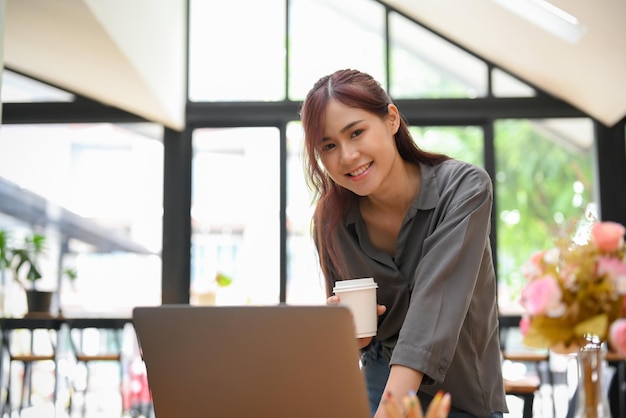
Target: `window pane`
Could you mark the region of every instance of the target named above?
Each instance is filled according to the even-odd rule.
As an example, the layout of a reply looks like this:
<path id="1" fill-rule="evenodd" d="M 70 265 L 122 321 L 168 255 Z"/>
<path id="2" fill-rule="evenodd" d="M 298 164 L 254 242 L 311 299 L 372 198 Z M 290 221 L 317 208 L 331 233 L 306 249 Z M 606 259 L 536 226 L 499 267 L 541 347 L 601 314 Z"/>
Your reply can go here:
<path id="1" fill-rule="evenodd" d="M 157 125 L 141 124 L 124 126 L 107 124 L 67 125 L 6 125 L 0 138 L 0 213 L 0 228 L 8 229 L 18 241 L 32 232 L 44 233 L 48 239 L 46 253 L 42 260 L 43 280 L 37 285 L 44 289 L 57 290 L 61 268 L 74 267 L 79 277 L 72 285 L 64 276 L 61 281 L 61 306 L 64 312 L 130 310 L 133 306 L 141 304 L 159 304 L 161 300 L 161 260 L 159 256 L 161 249 L 163 162 L 162 128 Z M 20 289 L 11 281 L 6 284 L 12 286 L 11 313 L 18 314 L 25 310 L 25 299 Z"/>
<path id="2" fill-rule="evenodd" d="M 191 290 L 193 304 L 274 304 L 279 302 L 280 268 L 280 223 L 279 215 L 280 203 L 279 130 L 275 128 L 236 128 L 232 129 L 196 129 L 193 134 L 192 208 L 192 245 Z M 219 287 L 215 279 L 218 272 L 232 279 L 232 283 L 226 287 Z"/>
<path id="3" fill-rule="evenodd" d="M 461 160 L 483 167 L 484 163 L 483 153 L 484 143 L 483 133 L 481 128 L 472 126 L 460 127 L 421 127 L 411 126 L 410 131 L 415 141 L 419 147 L 427 151 L 444 153 L 454 158 Z"/>
<path id="4" fill-rule="evenodd" d="M 463 98 L 484 97 L 487 92 L 487 65 L 482 61 L 415 23 L 396 13 L 390 13 L 391 84 L 390 95 L 396 99 L 403 98 Z"/>
<path id="5" fill-rule="evenodd" d="M 494 96 L 499 97 L 530 97 L 535 96 L 535 90 L 531 87 L 516 78 L 501 70 L 494 68 L 492 71 L 492 88 Z"/>
<path id="6" fill-rule="evenodd" d="M 3 68 L 1 74 L 2 78 L 1 89 L 1 103 L 50 102 L 68 102 L 74 100 L 74 95 L 64 91 L 18 74 Z"/>
<path id="7" fill-rule="evenodd" d="M 189 60 L 189 96 L 192 101 L 215 101 L 244 100 L 255 101 L 280 100 L 285 99 L 285 0 L 242 0 L 220 1 L 190 0 Z"/>
<path id="8" fill-rule="evenodd" d="M 573 119 L 545 120 L 502 120 L 495 123 L 496 183 L 496 219 L 498 254 L 499 303 L 501 310 L 522 312 L 518 304 L 521 289 L 525 282 L 521 274 L 521 268 L 534 252 L 553 246 L 556 235 L 569 221 L 582 218 L 587 208 L 593 209 L 594 186 L 592 141 L 593 129 L 591 121 L 587 119 Z"/>
<path id="9" fill-rule="evenodd" d="M 289 97 L 293 100 L 302 100 L 308 91 L 319 78 L 340 69 L 351 68 L 366 72 L 385 85 L 384 30 L 384 9 L 382 5 L 370 0 L 290 0 L 290 62 Z"/>
<path id="10" fill-rule="evenodd" d="M 287 210 L 288 238 L 287 243 L 288 265 L 287 303 L 294 304 L 310 304 L 325 303 L 326 298 L 324 281 L 319 266 L 317 255 L 310 231 L 310 224 L 314 208 L 312 193 L 306 185 L 302 161 L 303 134 L 300 122 L 293 122 L 288 125 L 287 134 L 288 141 L 287 178 Z"/>

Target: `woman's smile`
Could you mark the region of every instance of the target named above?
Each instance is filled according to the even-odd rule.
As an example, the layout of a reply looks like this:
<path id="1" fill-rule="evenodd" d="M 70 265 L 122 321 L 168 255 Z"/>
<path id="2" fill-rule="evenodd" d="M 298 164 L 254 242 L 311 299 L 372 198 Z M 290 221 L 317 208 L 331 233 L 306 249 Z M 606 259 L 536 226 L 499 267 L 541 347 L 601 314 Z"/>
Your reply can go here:
<path id="1" fill-rule="evenodd" d="M 355 180 L 358 178 L 362 178 L 365 173 L 369 171 L 369 169 L 373 164 L 373 162 L 368 162 L 370 163 L 365 164 L 350 172 L 347 175 Z"/>

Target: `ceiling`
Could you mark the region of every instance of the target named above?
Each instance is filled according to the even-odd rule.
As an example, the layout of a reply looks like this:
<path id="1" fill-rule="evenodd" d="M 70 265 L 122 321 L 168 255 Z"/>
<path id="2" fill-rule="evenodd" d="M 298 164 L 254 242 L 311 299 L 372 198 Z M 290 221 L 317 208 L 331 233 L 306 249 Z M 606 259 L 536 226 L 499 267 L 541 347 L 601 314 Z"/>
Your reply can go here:
<path id="1" fill-rule="evenodd" d="M 75 93 L 130 112 L 177 130 L 183 130 L 186 99 L 185 68 L 186 18 L 186 0 L 155 1 L 151 0 L 64 0 L 60 1 L 38 0 L 4 0 L 6 4 L 4 43 L 4 62 L 7 67 Z"/>
<path id="2" fill-rule="evenodd" d="M 578 108 L 608 126 L 612 126 L 626 116 L 626 0 L 550 0 L 551 4 L 576 17 L 586 29 L 578 43 L 572 44 L 544 30 L 504 8 L 493 0 L 385 0 L 386 3 L 476 54 L 530 83 Z M 522 0 L 504 0 L 513 3 Z"/>
<path id="3" fill-rule="evenodd" d="M 38 0 L 3 0 L 6 4 L 4 41 L 4 63 L 12 69 L 112 106 L 118 107 L 177 130 L 184 130 L 185 80 L 186 0 L 170 0 L 163 2 L 148 0 L 68 0 L 60 1 Z M 384 2 L 523 80 L 571 104 L 608 126 L 612 126 L 626 116 L 626 0 L 551 0 L 552 4 L 578 18 L 586 30 L 581 39 L 574 44 L 567 42 L 512 13 L 493 0 L 386 0 Z M 532 0 L 504 0 L 511 2 Z"/>

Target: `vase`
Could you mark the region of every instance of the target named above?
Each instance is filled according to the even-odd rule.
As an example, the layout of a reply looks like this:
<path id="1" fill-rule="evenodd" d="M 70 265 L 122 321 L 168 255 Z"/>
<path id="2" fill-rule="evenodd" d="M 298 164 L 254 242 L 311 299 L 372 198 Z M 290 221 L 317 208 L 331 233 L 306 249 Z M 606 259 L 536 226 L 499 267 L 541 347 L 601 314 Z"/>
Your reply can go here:
<path id="1" fill-rule="evenodd" d="M 575 412 L 574 416 L 577 418 L 610 418 L 611 416 L 607 399 L 607 392 L 605 387 L 606 361 L 606 344 L 600 340 L 597 336 L 585 335 L 586 344 L 580 348 L 577 354 L 578 378 L 578 386 Z"/>

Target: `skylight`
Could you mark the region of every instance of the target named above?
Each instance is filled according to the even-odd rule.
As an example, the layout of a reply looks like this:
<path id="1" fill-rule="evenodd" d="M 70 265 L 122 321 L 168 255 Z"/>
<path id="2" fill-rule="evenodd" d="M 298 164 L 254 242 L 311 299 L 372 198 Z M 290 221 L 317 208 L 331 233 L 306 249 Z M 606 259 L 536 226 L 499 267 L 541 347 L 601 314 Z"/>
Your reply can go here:
<path id="1" fill-rule="evenodd" d="M 548 32 L 572 44 L 576 44 L 584 34 L 586 29 L 576 17 L 557 7 L 545 0 L 493 0 L 498 4 L 521 17 L 527 20 Z"/>

